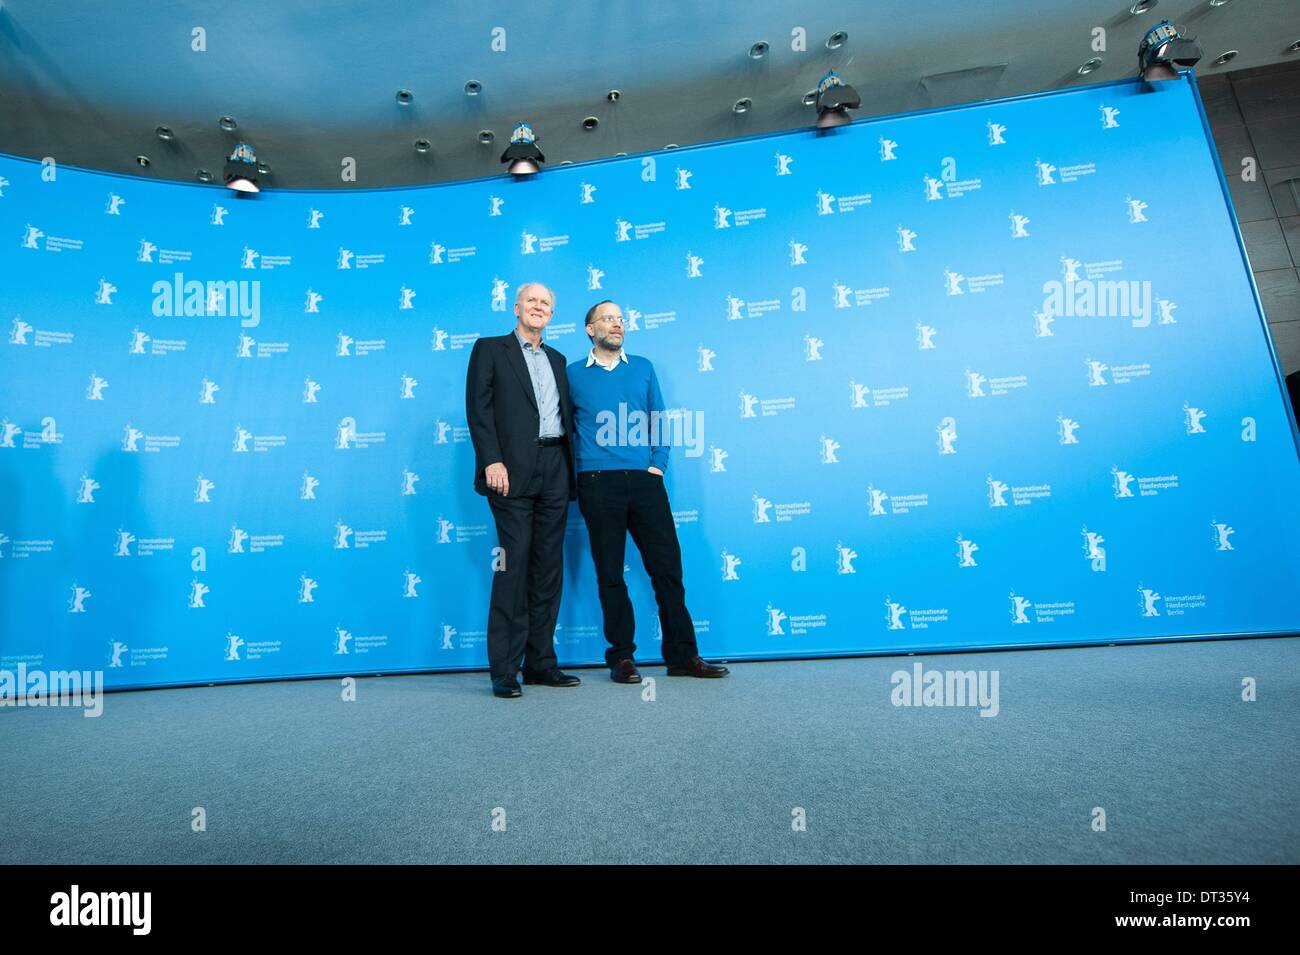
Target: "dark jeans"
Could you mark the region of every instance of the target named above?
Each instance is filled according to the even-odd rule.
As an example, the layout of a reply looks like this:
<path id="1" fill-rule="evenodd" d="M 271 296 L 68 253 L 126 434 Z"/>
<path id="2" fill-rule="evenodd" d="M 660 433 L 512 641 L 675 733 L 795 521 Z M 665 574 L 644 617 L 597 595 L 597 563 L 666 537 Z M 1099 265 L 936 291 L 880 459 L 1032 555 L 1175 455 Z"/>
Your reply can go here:
<path id="1" fill-rule="evenodd" d="M 658 605 L 663 636 L 662 654 L 667 665 L 685 664 L 698 654 L 693 624 L 685 604 L 680 546 L 662 477 L 648 471 L 634 470 L 584 471 L 578 474 L 579 505 L 588 529 L 591 551 L 596 569 L 606 638 L 610 645 L 605 657 L 611 667 L 621 660 L 633 658 L 635 621 L 624 578 L 625 543 L 629 531 L 649 574 Z"/>
<path id="2" fill-rule="evenodd" d="M 561 598 L 563 575 L 563 541 L 569 501 L 568 445 L 564 444 L 540 448 L 537 467 L 523 495 L 508 498 L 489 492 L 487 496 L 495 520 L 499 544 L 504 549 L 505 569 L 494 574 L 491 594 L 487 637 L 489 666 L 492 677 L 513 676 L 519 671 L 521 656 L 525 670 L 542 673 L 557 665 L 553 641 Z"/>

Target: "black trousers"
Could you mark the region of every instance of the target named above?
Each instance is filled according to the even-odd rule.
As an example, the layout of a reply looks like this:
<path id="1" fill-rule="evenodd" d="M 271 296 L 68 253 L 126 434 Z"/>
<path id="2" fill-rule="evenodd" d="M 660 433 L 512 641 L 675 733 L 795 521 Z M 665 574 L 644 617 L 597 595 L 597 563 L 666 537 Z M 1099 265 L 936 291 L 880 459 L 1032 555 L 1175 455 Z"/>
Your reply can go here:
<path id="1" fill-rule="evenodd" d="M 588 529 L 591 551 L 596 568 L 605 635 L 610 645 L 605 657 L 611 667 L 621 660 L 634 658 L 635 620 L 624 577 L 625 542 L 629 532 L 649 574 L 658 605 L 663 637 L 661 654 L 668 665 L 688 663 L 698 652 L 693 624 L 685 604 L 680 547 L 662 476 L 640 470 L 582 471 L 577 478 L 580 509 Z"/>
<path id="2" fill-rule="evenodd" d="M 492 678 L 516 675 L 522 658 L 525 670 L 542 673 L 557 665 L 553 639 L 561 599 L 563 576 L 563 544 L 570 492 L 567 444 L 539 448 L 537 466 L 526 490 L 518 497 L 503 497 L 489 491 L 488 500 L 495 520 L 499 545 L 504 550 L 504 569 L 494 573 L 490 602 L 487 637 L 489 665 Z"/>

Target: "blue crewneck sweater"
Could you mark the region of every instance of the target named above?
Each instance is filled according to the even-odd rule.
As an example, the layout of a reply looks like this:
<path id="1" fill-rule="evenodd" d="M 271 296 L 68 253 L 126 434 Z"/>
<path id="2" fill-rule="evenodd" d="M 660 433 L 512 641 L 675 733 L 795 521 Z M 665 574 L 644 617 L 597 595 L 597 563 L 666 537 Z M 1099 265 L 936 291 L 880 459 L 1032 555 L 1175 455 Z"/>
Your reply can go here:
<path id="1" fill-rule="evenodd" d="M 656 426 L 656 420 L 664 411 L 664 403 L 652 362 L 640 356 L 626 356 L 626 361 L 620 359 L 611 371 L 585 358 L 568 365 L 569 388 L 574 407 L 575 447 L 578 471 L 605 470 L 644 470 L 652 466 L 666 471 L 669 454 L 667 445 L 656 443 L 669 432 L 665 425 Z"/>

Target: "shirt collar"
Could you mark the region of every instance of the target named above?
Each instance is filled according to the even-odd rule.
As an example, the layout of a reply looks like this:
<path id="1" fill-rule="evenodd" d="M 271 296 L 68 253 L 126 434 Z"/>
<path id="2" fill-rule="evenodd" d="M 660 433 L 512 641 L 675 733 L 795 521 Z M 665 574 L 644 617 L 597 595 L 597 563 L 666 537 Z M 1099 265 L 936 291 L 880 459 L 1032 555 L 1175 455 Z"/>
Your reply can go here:
<path id="1" fill-rule="evenodd" d="M 594 364 L 599 364 L 596 358 L 595 348 L 593 347 L 590 351 L 585 367 L 590 367 Z M 629 363 L 624 349 L 620 348 L 619 353 L 619 358 L 623 364 Z M 608 371 L 613 369 L 604 369 Z M 601 367 L 604 368 L 603 364 Z"/>
<path id="2" fill-rule="evenodd" d="M 514 331 L 514 336 L 521 346 L 526 352 L 530 352 L 534 351 L 530 343 L 529 343 L 519 334 L 517 326 Z M 536 350 L 538 352 L 542 351 L 544 347 L 544 343 L 539 338 L 539 344 Z"/>

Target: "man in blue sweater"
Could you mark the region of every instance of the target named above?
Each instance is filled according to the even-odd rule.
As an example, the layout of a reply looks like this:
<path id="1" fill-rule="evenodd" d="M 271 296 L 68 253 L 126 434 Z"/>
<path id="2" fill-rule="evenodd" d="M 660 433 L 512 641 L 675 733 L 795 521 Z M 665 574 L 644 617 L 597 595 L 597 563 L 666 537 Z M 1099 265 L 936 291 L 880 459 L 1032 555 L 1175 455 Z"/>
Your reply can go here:
<path id="1" fill-rule="evenodd" d="M 669 676 L 724 677 L 728 668 L 710 664 L 699 657 L 692 620 L 685 604 L 680 547 L 663 480 L 669 455 L 660 433 L 665 407 L 652 363 L 640 356 L 627 356 L 623 349 L 623 314 L 615 303 L 605 300 L 592 307 L 586 315 L 586 330 L 594 345 L 586 359 L 569 364 L 568 376 L 574 416 L 575 448 L 579 506 L 586 523 L 597 574 L 612 680 L 623 684 L 642 681 L 634 661 L 634 616 L 623 575 L 625 544 L 629 531 L 640 553 L 655 592 L 663 634 L 662 653 Z"/>

